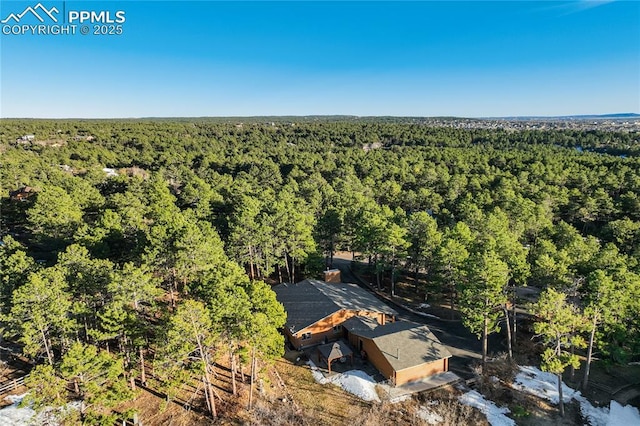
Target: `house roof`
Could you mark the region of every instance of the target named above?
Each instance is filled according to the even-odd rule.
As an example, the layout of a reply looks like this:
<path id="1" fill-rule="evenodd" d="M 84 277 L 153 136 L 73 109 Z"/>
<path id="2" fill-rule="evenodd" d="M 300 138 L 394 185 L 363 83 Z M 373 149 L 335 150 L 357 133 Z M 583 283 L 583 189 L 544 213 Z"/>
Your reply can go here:
<path id="1" fill-rule="evenodd" d="M 286 326 L 293 334 L 332 314 L 344 309 L 349 310 L 385 313 L 391 315 L 397 315 L 397 312 L 355 284 L 345 283 L 328 283 L 317 280 L 307 279 L 296 284 L 281 284 L 273 287 L 278 300 L 283 304 L 287 314 L 287 321 Z"/>
<path id="2" fill-rule="evenodd" d="M 350 332 L 353 332 L 371 330 L 375 329 L 378 325 L 377 321 L 374 318 L 355 316 L 348 319 L 341 325 Z"/>
<path id="3" fill-rule="evenodd" d="M 381 325 L 373 329 L 351 331 L 356 335 L 371 339 L 395 371 L 399 371 L 422 364 L 453 356 L 430 330 L 427 326 L 403 321 L 398 321 Z"/>

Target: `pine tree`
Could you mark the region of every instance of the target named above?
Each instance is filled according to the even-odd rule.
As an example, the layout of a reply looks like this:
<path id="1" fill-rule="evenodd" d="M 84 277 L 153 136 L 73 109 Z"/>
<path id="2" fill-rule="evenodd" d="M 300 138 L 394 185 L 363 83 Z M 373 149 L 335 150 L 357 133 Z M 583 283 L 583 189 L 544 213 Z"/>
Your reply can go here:
<path id="1" fill-rule="evenodd" d="M 2 317 L 3 322 L 7 324 L 8 334 L 16 336 L 19 342 L 24 344 L 23 353 L 34 360 L 40 355 L 44 354 L 49 364 L 53 366 L 55 355 L 55 348 L 61 348 L 66 338 L 75 328 L 75 322 L 70 318 L 71 302 L 71 296 L 67 291 L 67 286 L 61 271 L 54 268 L 50 268 L 30 274 L 26 283 L 13 292 L 12 307 L 8 315 Z"/>
<path id="2" fill-rule="evenodd" d="M 461 295 L 459 303 L 463 324 L 472 332 L 482 339 L 482 362 L 484 367 L 487 357 L 488 335 L 499 330 L 499 321 L 502 315 L 502 308 L 506 302 L 506 296 L 504 290 L 509 278 L 509 269 L 506 263 L 500 260 L 494 251 L 488 250 L 480 253 L 475 253 L 469 258 L 465 284 L 461 287 Z"/>
<path id="3" fill-rule="evenodd" d="M 218 335 L 216 334 L 209 309 L 201 302 L 191 300 L 187 300 L 180 305 L 169 319 L 166 332 L 159 342 L 155 365 L 155 371 L 161 378 L 165 379 L 169 394 L 175 394 L 181 382 L 190 378 L 190 374 L 185 374 L 185 369 L 194 371 L 201 376 L 205 385 L 205 398 L 210 412 L 213 417 L 217 417 L 217 413 L 211 376 L 213 362 L 212 358 L 213 352 Z"/>
<path id="4" fill-rule="evenodd" d="M 82 401 L 81 416 L 99 419 L 109 412 L 108 410 L 120 402 L 130 399 L 133 395 L 132 391 L 128 388 L 122 360 L 114 354 L 98 350 L 94 345 L 87 345 L 76 341 L 63 357 L 59 367 L 61 376 L 73 384 L 74 392 Z"/>
<path id="5" fill-rule="evenodd" d="M 578 333 L 584 328 L 585 320 L 575 306 L 567 302 L 566 295 L 553 289 L 549 288 L 542 293 L 538 301 L 531 308 L 531 313 L 541 320 L 534 323 L 534 331 L 541 339 L 546 348 L 543 352 L 541 370 L 556 374 L 559 394 L 559 408 L 561 416 L 564 416 L 564 404 L 562 390 L 562 375 L 568 365 L 578 369 L 580 364 L 579 357 L 570 349 L 575 348 L 582 348 L 586 346 L 584 339 Z"/>

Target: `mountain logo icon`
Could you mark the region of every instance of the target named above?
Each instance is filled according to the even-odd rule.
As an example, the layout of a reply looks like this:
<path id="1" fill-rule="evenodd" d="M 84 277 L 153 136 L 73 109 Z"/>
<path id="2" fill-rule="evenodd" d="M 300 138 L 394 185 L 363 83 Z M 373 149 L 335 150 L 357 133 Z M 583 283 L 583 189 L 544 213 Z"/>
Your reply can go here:
<path id="1" fill-rule="evenodd" d="M 13 13 L 9 14 L 6 18 L 0 21 L 3 25 L 13 21 L 18 24 L 22 18 L 29 14 L 33 15 L 36 19 L 42 23 L 46 22 L 44 17 L 42 16 L 47 17 L 55 23 L 59 22 L 55 14 L 59 14 L 59 10 L 55 7 L 48 9 L 40 3 L 39 3 L 33 7 L 29 6 L 22 12 L 18 14 Z"/>

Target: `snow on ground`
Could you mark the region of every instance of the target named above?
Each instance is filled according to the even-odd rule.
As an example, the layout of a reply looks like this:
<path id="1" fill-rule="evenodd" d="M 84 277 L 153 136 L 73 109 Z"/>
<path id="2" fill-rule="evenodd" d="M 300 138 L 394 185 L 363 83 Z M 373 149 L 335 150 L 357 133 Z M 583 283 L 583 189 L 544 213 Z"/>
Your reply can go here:
<path id="1" fill-rule="evenodd" d="M 554 404 L 559 404 L 559 396 L 557 382 L 557 375 L 542 371 L 535 367 L 527 366 L 520 367 L 521 372 L 517 374 L 514 384 L 514 388 L 534 395 L 547 400 Z M 609 412 L 608 408 L 602 408 L 594 407 L 580 392 L 573 389 L 562 382 L 563 401 L 567 403 L 573 399 L 579 402 L 582 415 L 592 426 L 602 426 L 606 425 Z"/>
<path id="2" fill-rule="evenodd" d="M 9 395 L 5 399 L 13 404 L 0 410 L 0 426 L 8 426 L 27 425 L 35 414 L 34 410 L 28 407 L 17 407 L 27 393 L 20 395 Z"/>
<path id="3" fill-rule="evenodd" d="M 591 426 L 626 425 L 640 425 L 640 415 L 635 407 L 627 406 L 623 407 L 615 401 L 611 401 L 610 409 L 605 407 L 594 407 L 580 392 L 573 389 L 562 383 L 563 395 L 563 401 L 568 402 L 573 398 L 580 404 L 580 408 L 583 418 L 587 420 Z M 514 384 L 514 388 L 534 395 L 547 400 L 557 405 L 559 401 L 559 395 L 557 389 L 557 376 L 551 373 L 543 372 L 537 368 L 533 367 L 520 367 L 521 372 L 517 374 Z"/>
<path id="4" fill-rule="evenodd" d="M 520 366 L 521 372 L 517 374 L 514 384 L 514 388 L 521 390 L 547 400 L 555 404 L 559 404 L 559 396 L 557 384 L 557 375 L 542 371 L 535 367 L 527 366 Z M 580 394 L 562 382 L 563 402 L 569 402 L 575 395 Z"/>
<path id="5" fill-rule="evenodd" d="M 486 415 L 488 422 L 493 426 L 515 426 L 515 421 L 505 415 L 505 414 L 511 412 L 507 407 L 498 407 L 492 402 L 485 399 L 482 394 L 481 394 L 476 391 L 472 390 L 460 396 L 459 401 L 463 404 L 476 408 Z"/>
<path id="6" fill-rule="evenodd" d="M 375 389 L 376 383 L 371 376 L 364 372 L 359 370 L 351 370 L 335 376 L 331 378 L 331 382 L 340 386 L 346 391 L 353 394 L 366 401 L 373 401 L 380 402 L 380 400 Z"/>
<path id="7" fill-rule="evenodd" d="M 13 404 L 0 410 L 0 426 L 24 426 L 28 425 L 45 426 L 51 426 L 58 425 L 60 416 L 64 417 L 71 410 L 80 410 L 81 405 L 79 401 L 75 401 L 68 403 L 65 407 L 59 408 L 55 408 L 46 407 L 37 414 L 31 407 L 19 407 L 19 405 L 27 393 L 20 395 L 8 395 L 5 399 Z"/>
<path id="8" fill-rule="evenodd" d="M 440 415 L 431 411 L 425 406 L 420 406 L 416 414 L 420 418 L 426 422 L 431 425 L 437 425 L 443 422 L 445 420 Z"/>
<path id="9" fill-rule="evenodd" d="M 613 426 L 626 425 L 624 426 L 639 425 L 640 423 L 640 413 L 637 408 L 629 405 L 624 407 L 615 401 L 611 401 L 608 421 L 606 425 L 609 426 Z"/>
<path id="10" fill-rule="evenodd" d="M 332 383 L 341 387 L 346 391 L 366 401 L 373 401 L 380 402 L 375 388 L 376 384 L 375 380 L 365 372 L 358 370 L 352 370 L 326 378 L 313 362 L 309 359 L 308 364 L 311 368 L 311 372 L 316 382 L 323 384 Z"/>
<path id="11" fill-rule="evenodd" d="M 316 382 L 317 382 L 323 385 L 329 382 L 319 370 L 313 361 L 310 360 L 306 363 L 310 366 L 311 372 Z"/>

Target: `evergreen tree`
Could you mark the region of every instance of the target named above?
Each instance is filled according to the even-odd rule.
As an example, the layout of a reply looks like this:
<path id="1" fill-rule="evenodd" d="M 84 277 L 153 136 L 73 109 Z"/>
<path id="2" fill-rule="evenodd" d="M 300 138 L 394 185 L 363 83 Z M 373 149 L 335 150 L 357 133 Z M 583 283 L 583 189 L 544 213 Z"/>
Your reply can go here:
<path id="1" fill-rule="evenodd" d="M 564 417 L 564 405 L 562 389 L 562 375 L 568 365 L 578 369 L 580 364 L 579 357 L 570 349 L 574 348 L 582 348 L 586 346 L 584 340 L 578 333 L 584 325 L 584 320 L 576 307 L 566 301 L 566 295 L 550 288 L 542 293 L 538 301 L 531 306 L 531 312 L 541 320 L 534 323 L 534 331 L 541 339 L 545 347 L 542 357 L 541 369 L 557 376 L 560 415 Z"/>

